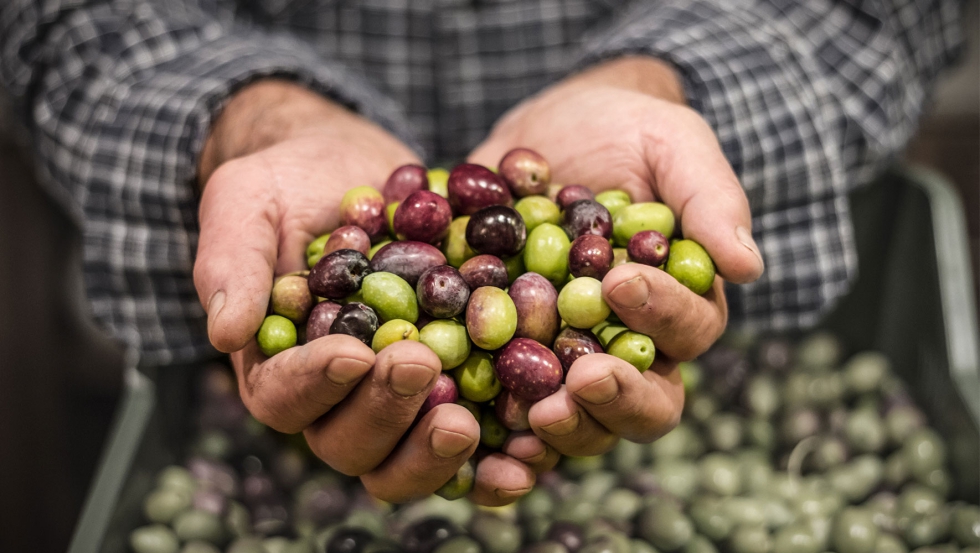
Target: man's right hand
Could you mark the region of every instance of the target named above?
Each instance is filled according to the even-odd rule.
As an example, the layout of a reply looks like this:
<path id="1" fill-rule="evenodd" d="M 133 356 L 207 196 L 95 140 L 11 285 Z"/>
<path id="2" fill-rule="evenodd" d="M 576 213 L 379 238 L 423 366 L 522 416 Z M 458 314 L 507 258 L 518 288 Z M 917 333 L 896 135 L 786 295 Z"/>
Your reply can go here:
<path id="1" fill-rule="evenodd" d="M 210 342 L 220 351 L 231 353 L 242 399 L 251 413 L 260 421 L 283 433 L 303 432 L 313 452 L 337 471 L 360 477 L 371 494 L 395 503 L 426 495 L 443 485 L 476 450 L 480 434 L 479 424 L 465 408 L 452 404 L 440 405 L 424 416 L 405 436 L 442 368 L 432 350 L 416 342 L 398 342 L 375 355 L 369 347 L 347 335 L 331 335 L 267 358 L 260 352 L 254 337 L 266 313 L 274 276 L 304 269 L 306 244 L 338 225 L 340 199 L 349 188 L 365 184 L 380 186 L 396 166 L 419 161 L 407 147 L 376 125 L 297 85 L 266 80 L 246 87 L 233 98 L 214 125 L 203 150 L 199 170 L 203 189 L 199 212 L 200 234 L 194 277 L 200 299 L 207 312 Z M 478 467 L 472 500 L 485 504 L 506 504 L 528 491 L 535 481 L 534 472 L 552 467 L 558 455 L 532 435 L 514 435 L 504 452 L 484 458 Z"/>

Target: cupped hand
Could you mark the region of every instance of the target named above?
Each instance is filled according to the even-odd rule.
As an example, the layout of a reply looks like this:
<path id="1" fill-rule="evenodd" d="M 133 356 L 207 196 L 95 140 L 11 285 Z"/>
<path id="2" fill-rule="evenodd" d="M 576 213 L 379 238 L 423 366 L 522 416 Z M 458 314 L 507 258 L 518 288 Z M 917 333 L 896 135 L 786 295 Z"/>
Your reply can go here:
<path id="1" fill-rule="evenodd" d="M 254 337 L 266 314 L 274 276 L 305 268 L 305 246 L 317 236 L 338 226 L 340 200 L 348 189 L 365 184 L 380 186 L 396 166 L 419 162 L 409 149 L 382 129 L 331 102 L 294 84 L 265 80 L 245 88 L 233 98 L 214 125 L 203 151 L 199 171 L 203 188 L 199 210 L 200 233 L 194 278 L 199 297 L 207 312 L 209 339 L 218 350 L 231 354 L 242 398 L 249 411 L 260 421 L 283 433 L 303 432 L 313 452 L 338 471 L 360 477 L 370 494 L 396 503 L 429 494 L 445 483 L 478 448 L 480 426 L 466 409 L 457 405 L 439 405 L 416 422 L 418 411 L 441 371 L 440 361 L 430 349 L 416 342 L 397 342 L 377 354 L 352 336 L 330 335 L 267 358 L 259 350 Z M 481 460 L 472 499 L 485 504 L 508 502 L 533 486 L 535 457 L 526 464 L 509 455 L 498 454 Z M 505 452 L 536 455 L 547 448 L 534 437 L 531 444 L 515 438 Z"/>
<path id="2" fill-rule="evenodd" d="M 680 81 L 669 65 L 651 58 L 626 58 L 603 63 L 541 92 L 507 113 L 470 157 L 473 162 L 494 166 L 509 149 L 520 146 L 538 150 L 550 163 L 553 182 L 585 185 L 597 192 L 612 189 L 626 190 L 634 202 L 657 200 L 666 203 L 677 216 L 682 235 L 701 243 L 715 261 L 718 273 L 709 292 L 698 297 L 661 269 L 633 263 L 613 268 L 602 281 L 602 292 L 608 304 L 627 326 L 652 338 L 658 351 L 653 366 L 643 373 L 616 357 L 604 354 L 585 355 L 572 365 L 561 390 L 533 405 L 529 417 L 534 433 L 561 454 L 594 455 L 609 451 L 621 437 L 636 442 L 654 441 L 678 424 L 685 398 L 677 363 L 696 357 L 720 337 L 728 321 L 723 280 L 742 284 L 757 279 L 763 271 L 763 260 L 751 236 L 751 216 L 747 198 L 707 122 L 685 105 Z"/>

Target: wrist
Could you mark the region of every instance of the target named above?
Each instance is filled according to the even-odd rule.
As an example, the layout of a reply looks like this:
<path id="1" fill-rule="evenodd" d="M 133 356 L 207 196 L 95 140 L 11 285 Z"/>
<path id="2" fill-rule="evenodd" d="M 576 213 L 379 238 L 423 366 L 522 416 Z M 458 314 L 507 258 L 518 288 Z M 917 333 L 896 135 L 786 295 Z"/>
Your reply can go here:
<path id="1" fill-rule="evenodd" d="M 648 56 L 631 55 L 612 59 L 592 66 L 570 79 L 574 82 L 585 84 L 612 86 L 646 94 L 661 99 L 684 105 L 687 105 L 682 82 L 678 73 L 668 62 Z"/>
<path id="2" fill-rule="evenodd" d="M 357 117 L 342 106 L 298 84 L 286 81 L 269 79 L 256 82 L 245 87 L 234 95 L 213 123 L 202 149 L 198 166 L 198 180 L 202 187 L 213 172 L 224 162 L 257 152 L 285 140 L 299 136 L 314 129 L 323 129 L 325 124 L 342 119 L 351 119 Z"/>

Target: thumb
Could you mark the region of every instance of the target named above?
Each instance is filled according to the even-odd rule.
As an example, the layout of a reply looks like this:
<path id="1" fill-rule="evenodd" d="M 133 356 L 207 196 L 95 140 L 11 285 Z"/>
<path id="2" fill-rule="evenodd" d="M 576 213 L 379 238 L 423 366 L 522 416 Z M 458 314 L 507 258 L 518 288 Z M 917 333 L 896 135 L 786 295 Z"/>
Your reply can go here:
<path id="1" fill-rule="evenodd" d="M 735 283 L 747 283 L 758 279 L 764 271 L 764 263 L 759 249 L 752 236 L 752 219 L 748 200 L 710 127 L 696 112 L 683 107 L 660 132 L 670 140 L 651 140 L 646 142 L 645 154 L 654 177 L 654 190 L 656 195 L 678 215 L 684 237 L 693 239 L 704 247 L 715 262 L 719 274 L 728 281 Z"/>
<path id="2" fill-rule="evenodd" d="M 236 164 L 232 162 L 221 167 L 213 174 L 203 192 L 199 211 L 200 235 L 194 270 L 194 282 L 201 302 L 207 312 L 209 338 L 213 346 L 220 351 L 228 353 L 240 350 L 251 340 L 265 317 L 271 291 L 277 256 L 277 214 L 274 210 L 275 202 L 268 198 L 254 196 L 266 194 L 263 188 L 242 186 L 245 179 L 251 180 L 256 177 L 235 170 Z M 264 175 L 261 171 L 252 174 Z"/>

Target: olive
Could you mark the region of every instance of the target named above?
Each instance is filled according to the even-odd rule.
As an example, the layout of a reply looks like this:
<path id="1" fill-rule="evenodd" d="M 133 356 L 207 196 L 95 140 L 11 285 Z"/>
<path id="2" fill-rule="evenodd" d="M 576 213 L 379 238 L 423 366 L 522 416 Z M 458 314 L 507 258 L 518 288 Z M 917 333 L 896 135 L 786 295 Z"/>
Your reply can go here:
<path id="1" fill-rule="evenodd" d="M 836 551 L 840 553 L 872 553 L 879 533 L 870 512 L 864 509 L 849 507 L 844 509 L 837 515 L 832 532 L 832 542 Z"/>
<path id="2" fill-rule="evenodd" d="M 515 196 L 522 197 L 545 193 L 550 183 L 551 177 L 550 166 L 543 156 L 533 150 L 525 148 L 516 148 L 509 151 L 499 162 L 499 175 Z"/>
<path id="3" fill-rule="evenodd" d="M 469 526 L 470 535 L 481 544 L 485 553 L 517 553 L 522 543 L 523 536 L 520 526 L 492 515 L 482 514 L 473 518 Z"/>
<path id="4" fill-rule="evenodd" d="M 524 248 L 528 238 L 527 229 L 519 213 L 512 208 L 502 205 L 492 205 L 481 209 L 472 214 L 466 228 L 466 241 L 478 254 L 487 254 L 502 257 L 509 257 L 519 254 Z"/>
<path id="5" fill-rule="evenodd" d="M 419 341 L 419 331 L 413 324 L 405 320 L 399 319 L 392 319 L 380 326 L 373 336 L 371 346 L 376 354 L 386 347 L 398 341 Z"/>
<path id="6" fill-rule="evenodd" d="M 715 449 L 721 451 L 732 451 L 742 444 L 743 428 L 742 419 L 733 413 L 721 413 L 713 416 L 705 422 L 705 427 L 709 445 Z"/>
<path id="7" fill-rule="evenodd" d="M 344 527 L 335 531 L 327 544 L 326 553 L 361 553 L 367 545 L 375 539 L 373 535 L 363 528 L 351 527 Z"/>
<path id="8" fill-rule="evenodd" d="M 459 527 L 448 519 L 440 517 L 430 517 L 417 522 L 408 528 L 402 536 L 401 543 L 406 553 L 430 553 L 443 542 L 461 533 Z"/>
<path id="9" fill-rule="evenodd" d="M 833 335 L 828 332 L 817 332 L 807 337 L 797 348 L 797 358 L 804 367 L 815 369 L 825 369 L 833 367 L 838 364 L 843 349 L 839 340 Z"/>
<path id="10" fill-rule="evenodd" d="M 696 527 L 698 532 L 715 541 L 721 541 L 727 538 L 735 526 L 734 522 L 723 505 L 722 501 L 714 497 L 704 496 L 695 499 L 691 504 L 689 510 L 689 515 Z"/>
<path id="11" fill-rule="evenodd" d="M 514 206 L 524 221 L 528 232 L 530 232 L 542 223 L 550 223 L 556 225 L 561 225 L 561 213 L 559 208 L 554 202 L 543 196 L 527 196 L 517 201 Z"/>
<path id="12" fill-rule="evenodd" d="M 383 322 L 399 319 L 413 323 L 417 322 L 419 311 L 415 291 L 404 279 L 392 273 L 384 272 L 374 272 L 364 277 L 361 288 L 364 304 L 372 308 Z"/>
<path id="13" fill-rule="evenodd" d="M 259 348 L 266 357 L 271 357 L 296 345 L 297 341 L 297 333 L 296 326 L 288 318 L 278 315 L 269 315 L 263 320 L 256 337 Z"/>
<path id="14" fill-rule="evenodd" d="M 343 334 L 352 336 L 370 347 L 374 335 L 379 327 L 378 317 L 373 309 L 362 303 L 353 302 L 345 305 L 338 311 L 337 315 L 330 328 L 330 334 Z"/>
<path id="15" fill-rule="evenodd" d="M 770 553 L 772 550 L 772 540 L 766 528 L 760 525 L 741 525 L 734 529 L 729 539 L 729 548 L 732 553 Z"/>
<path id="16" fill-rule="evenodd" d="M 510 433 L 509 429 L 501 423 L 492 409 L 489 409 L 482 412 L 480 420 L 480 443 L 488 448 L 497 449 L 501 448 L 504 444 Z"/>
<path id="17" fill-rule="evenodd" d="M 646 508 L 640 513 L 637 523 L 637 530 L 639 535 L 650 542 L 654 547 L 668 551 L 676 550 L 687 544 L 694 537 L 694 527 L 690 519 L 674 506 L 664 502 L 660 502 Z"/>
<path id="18" fill-rule="evenodd" d="M 909 479 L 909 461 L 901 451 L 897 451 L 891 454 L 885 462 L 885 483 L 889 488 L 897 490 Z"/>
<path id="19" fill-rule="evenodd" d="M 884 447 L 887 438 L 884 424 L 877 412 L 870 409 L 856 409 L 845 421 L 844 433 L 849 447 L 856 451 L 868 453 L 878 452 Z"/>
<path id="20" fill-rule="evenodd" d="M 247 508 L 237 501 L 230 501 L 227 507 L 227 511 L 224 517 L 224 524 L 229 533 L 235 537 L 242 537 L 250 534 L 252 530 L 251 516 Z"/>
<path id="21" fill-rule="evenodd" d="M 369 186 L 358 186 L 347 191 L 342 198 L 339 210 L 341 224 L 345 226 L 351 225 L 359 227 L 365 231 L 374 243 L 380 240 L 387 234 L 388 227 L 385 212 L 385 201 L 381 192 Z"/>
<path id="22" fill-rule="evenodd" d="M 472 350 L 467 358 L 453 373 L 458 385 L 460 395 L 465 399 L 475 402 L 486 402 L 491 400 L 499 394 L 502 387 L 494 371 L 492 355 L 484 351 Z"/>
<path id="23" fill-rule="evenodd" d="M 654 459 L 660 459 L 686 457 L 694 457 L 702 452 L 703 446 L 700 442 L 702 438 L 696 431 L 689 422 L 682 420 L 674 429 L 650 445 L 650 450 Z"/>
<path id="24" fill-rule="evenodd" d="M 597 515 L 598 507 L 594 500 L 590 500 L 576 496 L 566 499 L 558 504 L 554 512 L 554 521 L 565 521 L 583 525 Z"/>
<path id="25" fill-rule="evenodd" d="M 952 509 L 950 525 L 952 534 L 962 547 L 980 547 L 980 507 L 973 505 L 957 505 Z"/>
<path id="26" fill-rule="evenodd" d="M 178 487 L 172 488 L 159 488 L 145 498 L 143 505 L 143 511 L 147 519 L 152 522 L 168 524 L 179 514 L 192 506 L 192 494 L 185 489 Z"/>
<path id="27" fill-rule="evenodd" d="M 912 516 L 934 514 L 938 512 L 943 504 L 942 498 L 936 492 L 929 488 L 920 484 L 912 483 L 905 487 L 898 499 L 897 511 L 900 516 L 914 517 Z"/>
<path id="28" fill-rule="evenodd" d="M 393 171 L 386 181 L 382 191 L 384 198 L 386 202 L 399 202 L 403 200 L 412 193 L 419 190 L 427 190 L 429 186 L 428 172 L 425 167 L 415 164 L 408 164 L 399 167 Z"/>
<path id="29" fill-rule="evenodd" d="M 221 543 L 224 539 L 225 534 L 221 519 L 215 514 L 201 510 L 191 509 L 180 514 L 173 520 L 173 526 L 176 536 L 183 541 L 200 540 L 215 543 Z"/>
<path id="30" fill-rule="evenodd" d="M 229 545 L 227 549 L 227 553 L 268 553 L 268 551 L 261 540 L 253 537 L 244 537 L 236 540 Z"/>
<path id="31" fill-rule="evenodd" d="M 877 553 L 908 553 L 908 549 L 902 540 L 895 536 L 885 532 L 879 533 L 873 550 Z"/>
<path id="32" fill-rule="evenodd" d="M 900 446 L 905 443 L 914 432 L 923 427 L 925 423 L 924 416 L 920 410 L 913 406 L 909 405 L 901 405 L 892 408 L 885 414 L 885 424 L 888 434 L 889 440 L 892 445 Z"/>
<path id="33" fill-rule="evenodd" d="M 448 264 L 456 268 L 461 267 L 463 263 L 477 254 L 469 245 L 466 241 L 465 234 L 470 218 L 469 216 L 462 216 L 454 219 L 449 226 L 448 234 L 442 245 L 442 251 Z"/>
<path id="34" fill-rule="evenodd" d="M 434 553 L 482 553 L 481 545 L 473 539 L 467 536 L 456 536 L 443 542 L 434 549 Z"/>
<path id="35" fill-rule="evenodd" d="M 703 536 L 696 535 L 687 543 L 684 549 L 684 553 L 716 553 L 719 551 L 710 540 Z"/>
<path id="36" fill-rule="evenodd" d="M 904 443 L 901 450 L 906 457 L 909 467 L 910 473 L 915 476 L 924 475 L 936 469 L 943 468 L 946 461 L 946 446 L 944 440 L 933 430 L 929 428 L 922 428 L 913 433 Z"/>
<path id="37" fill-rule="evenodd" d="M 622 475 L 628 475 L 633 473 L 644 465 L 646 458 L 648 447 L 644 445 L 626 440 L 621 440 L 607 456 L 606 455 L 609 468 Z"/>
<path id="38" fill-rule="evenodd" d="M 186 543 L 181 549 L 179 553 L 222 553 L 218 548 L 211 544 L 203 541 L 194 540 Z"/>
<path id="39" fill-rule="evenodd" d="M 171 529 L 161 524 L 155 524 L 135 529 L 130 535 L 129 542 L 130 546 L 135 553 L 177 553 L 180 545 L 177 537 Z"/>
<path id="40" fill-rule="evenodd" d="M 586 544 L 579 550 L 585 553 L 631 553 L 632 547 L 628 536 L 623 533 L 612 528 L 598 520 L 589 525 L 586 530 Z"/>
<path id="41" fill-rule="evenodd" d="M 722 496 L 732 496 L 738 494 L 741 488 L 741 481 L 738 464 L 731 455 L 720 453 L 711 453 L 701 458 L 699 464 L 700 482 L 703 489 Z"/>
<path id="42" fill-rule="evenodd" d="M 466 495 L 472 490 L 475 480 L 476 467 L 474 459 L 471 458 L 464 462 L 450 480 L 436 491 L 435 494 L 445 499 L 452 500 L 460 499 Z"/>
<path id="43" fill-rule="evenodd" d="M 644 540 L 635 538 L 630 540 L 630 547 L 631 545 L 630 553 L 659 553 L 653 546 Z"/>
<path id="44" fill-rule="evenodd" d="M 569 550 L 559 543 L 554 541 L 539 541 L 531 539 L 533 545 L 523 548 L 521 553 L 569 553 Z"/>
<path id="45" fill-rule="evenodd" d="M 862 352 L 851 357 L 843 368 L 844 380 L 849 392 L 855 395 L 877 391 L 881 386 L 886 376 L 891 371 L 888 359 L 881 352 Z"/>
<path id="46" fill-rule="evenodd" d="M 679 499 L 688 499 L 694 495 L 699 488 L 700 476 L 699 468 L 689 461 L 678 459 L 666 459 L 660 461 L 654 466 L 653 471 L 657 476 L 663 489 Z"/>
<path id="47" fill-rule="evenodd" d="M 580 185 L 568 185 L 561 188 L 558 192 L 555 199 L 556 204 L 563 210 L 576 201 L 585 200 L 595 200 L 595 194 L 587 187 Z"/>
<path id="48" fill-rule="evenodd" d="M 822 547 L 813 534 L 811 528 L 802 524 L 789 524 L 779 529 L 775 534 L 773 541 L 773 553 L 820 553 Z"/>
<path id="49" fill-rule="evenodd" d="M 780 408 L 781 402 L 780 391 L 773 377 L 766 374 L 761 374 L 751 377 L 746 384 L 744 394 L 744 401 L 749 410 L 755 415 L 759 417 L 771 417 Z"/>
<path id="50" fill-rule="evenodd" d="M 569 553 L 575 553 L 580 549 L 584 542 L 584 534 L 581 526 L 572 522 L 558 520 L 552 523 L 546 534 L 546 539 L 556 542 L 564 546 Z"/>
<path id="51" fill-rule="evenodd" d="M 636 493 L 630 490 L 623 488 L 618 488 L 609 492 L 602 500 L 600 504 L 600 513 L 606 518 L 613 521 L 627 521 L 632 519 L 640 509 L 642 501 L 640 496 Z"/>

